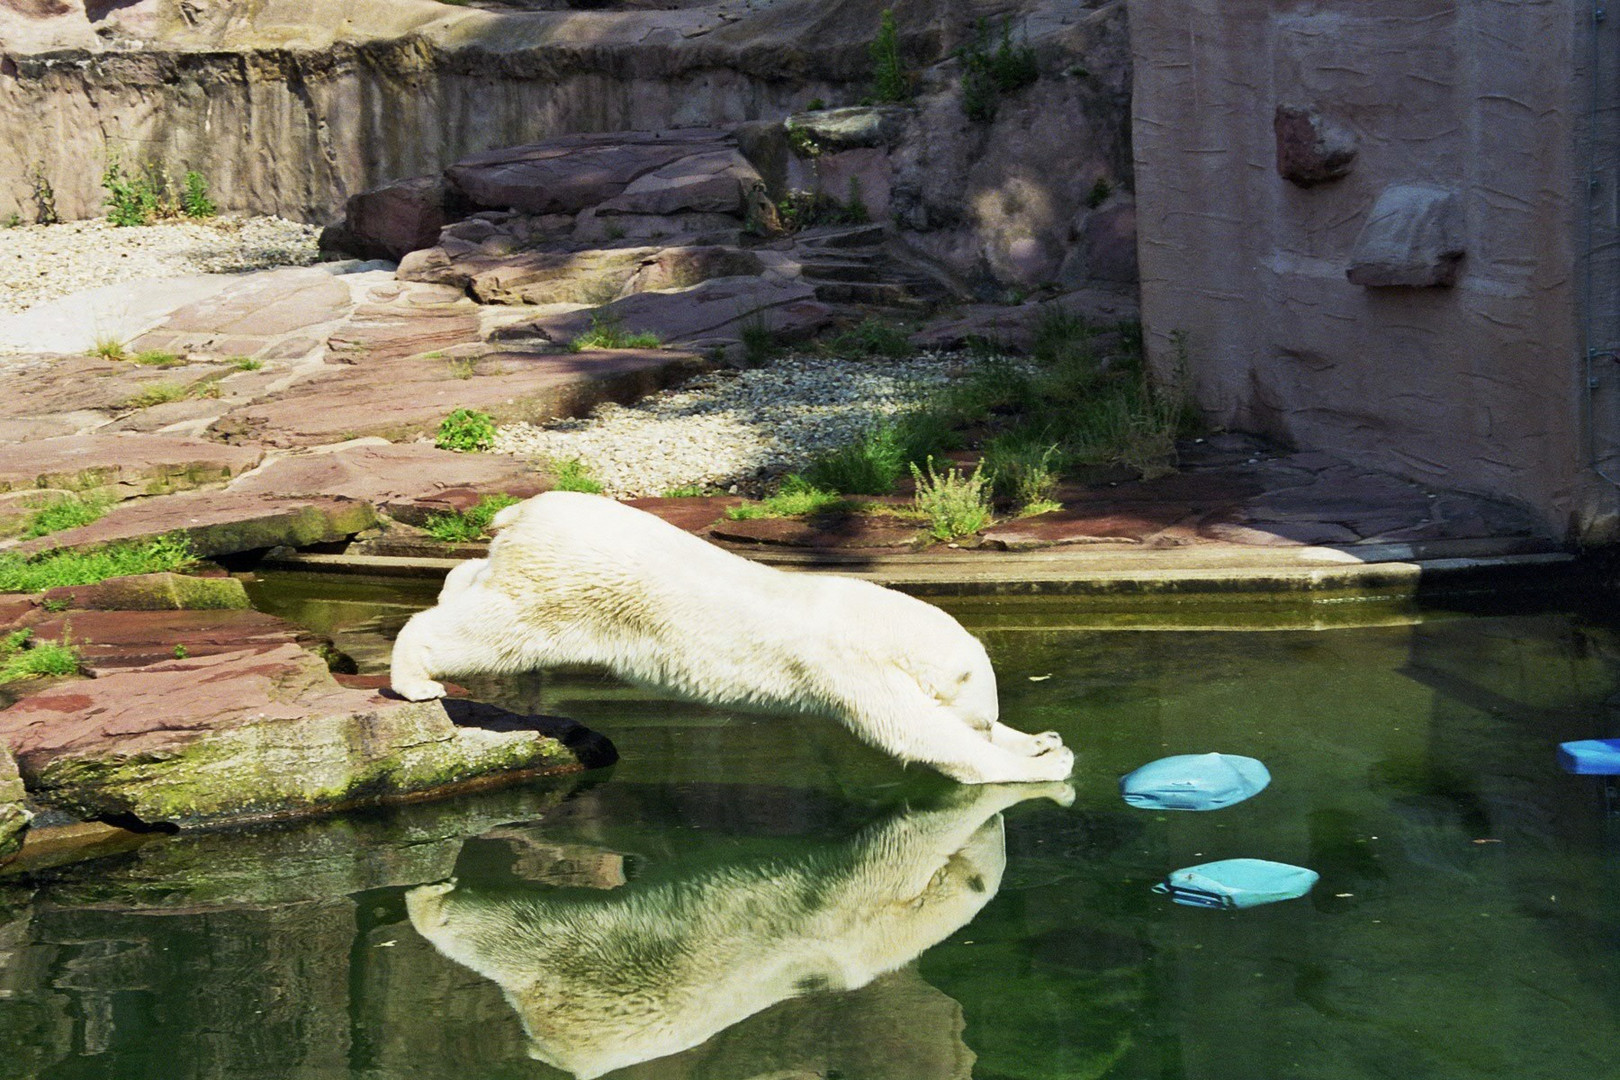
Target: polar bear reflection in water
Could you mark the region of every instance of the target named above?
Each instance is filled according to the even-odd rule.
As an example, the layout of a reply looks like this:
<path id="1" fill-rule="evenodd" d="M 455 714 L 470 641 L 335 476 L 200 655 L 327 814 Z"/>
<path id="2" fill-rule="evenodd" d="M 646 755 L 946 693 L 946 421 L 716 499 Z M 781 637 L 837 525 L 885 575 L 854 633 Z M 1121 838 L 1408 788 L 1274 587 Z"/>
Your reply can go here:
<path id="1" fill-rule="evenodd" d="M 957 787 L 937 809 L 898 812 L 845 841 L 810 854 L 701 872 L 677 881 L 593 893 L 536 886 L 531 893 L 487 895 L 446 882 L 414 888 L 405 897 L 411 923 L 439 952 L 498 984 L 528 1033 L 530 1056 L 585 1080 L 700 1045 L 722 1030 L 797 993 L 854 990 L 902 966 L 973 919 L 998 891 L 1006 862 L 1001 810 L 1037 796 L 1068 806 L 1074 795 L 1068 784 Z"/>
<path id="2" fill-rule="evenodd" d="M 904 762 L 922 762 L 963 783 L 1056 781 L 1070 776 L 1074 757 L 1056 733 L 1026 734 L 1000 723 L 995 676 L 983 647 L 949 615 L 915 598 L 856 579 L 780 571 L 742 559 L 640 510 L 598 496 L 550 491 L 498 513 L 488 558 L 462 564 L 450 573 L 436 606 L 411 617 L 396 641 L 391 660 L 391 687 L 406 699 L 423 700 L 444 695 L 441 677 L 479 673 L 513 673 L 566 664 L 598 664 L 633 683 L 712 704 L 823 715 L 841 721 L 862 739 Z"/>

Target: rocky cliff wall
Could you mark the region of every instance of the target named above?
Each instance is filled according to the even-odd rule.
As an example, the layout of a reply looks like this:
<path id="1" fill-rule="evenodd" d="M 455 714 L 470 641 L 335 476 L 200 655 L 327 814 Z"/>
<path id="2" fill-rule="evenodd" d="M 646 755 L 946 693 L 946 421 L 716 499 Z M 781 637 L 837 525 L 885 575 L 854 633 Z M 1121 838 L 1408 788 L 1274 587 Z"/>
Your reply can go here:
<path id="1" fill-rule="evenodd" d="M 815 100 L 850 105 L 871 92 L 868 48 L 889 0 L 784 0 L 762 5 L 732 0 L 670 8 L 575 11 L 483 10 L 425 0 L 337 0 L 139 0 L 121 5 L 75 0 L 12 0 L 0 17 L 0 214 L 33 221 L 39 209 L 35 179 L 44 179 L 64 219 L 101 213 L 100 174 L 110 154 L 130 164 L 161 163 L 177 178 L 190 168 L 202 172 L 218 205 L 325 223 L 337 217 L 347 196 L 397 178 L 436 172 L 467 154 L 565 132 L 712 126 L 780 119 Z M 1009 12 L 984 0 L 897 0 L 892 4 L 916 93 L 921 135 L 896 165 L 907 202 L 902 222 L 957 269 L 988 282 L 1027 286 L 1087 272 L 1070 254 L 1096 191 L 1129 189 L 1128 60 L 1123 2 L 1077 4 L 1030 0 L 1007 15 L 1039 61 L 1038 82 L 1003 101 L 993 124 L 966 120 L 960 98 L 960 63 L 950 55 L 971 37 L 976 19 Z"/>
<path id="2" fill-rule="evenodd" d="M 1327 0 L 1309 5 L 1265 0 L 1136 0 L 1131 7 L 1143 315 L 1151 356 L 1166 369 L 1183 346 L 1192 358 L 1199 402 L 1215 422 L 1337 452 L 1425 483 L 1517 499 L 1584 539 L 1613 527 L 1615 487 L 1592 467 L 1615 456 L 1614 215 L 1612 193 L 1616 81 L 1593 73 L 1591 58 L 1614 56 L 1616 27 L 1600 26 L 1595 44 L 1591 5 L 1574 0 L 1525 4 Z"/>

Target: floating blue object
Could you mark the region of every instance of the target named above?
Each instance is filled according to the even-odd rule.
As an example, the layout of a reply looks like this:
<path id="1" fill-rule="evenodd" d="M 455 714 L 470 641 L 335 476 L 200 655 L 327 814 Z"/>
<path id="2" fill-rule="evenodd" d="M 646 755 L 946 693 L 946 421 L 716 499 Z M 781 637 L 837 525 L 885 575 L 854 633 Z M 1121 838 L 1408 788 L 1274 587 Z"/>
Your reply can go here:
<path id="1" fill-rule="evenodd" d="M 1620 775 L 1620 739 L 1582 740 L 1562 743 L 1558 748 L 1558 758 L 1560 766 L 1569 773 L 1585 775 Z"/>
<path id="2" fill-rule="evenodd" d="M 1172 872 L 1165 881 L 1152 887 L 1156 893 L 1169 895 L 1175 903 L 1191 906 L 1232 909 L 1246 908 L 1300 897 L 1309 892 L 1320 877 L 1316 872 L 1301 867 L 1258 859 L 1238 858 L 1204 864 Z"/>
<path id="3" fill-rule="evenodd" d="M 1254 758 L 1216 753 L 1198 755 L 1178 755 L 1157 760 L 1139 768 L 1120 780 L 1121 793 L 1128 804 L 1146 809 L 1192 810 L 1196 811 L 1218 809 L 1244 800 L 1264 789 L 1270 782 L 1270 775 L 1264 764 Z"/>

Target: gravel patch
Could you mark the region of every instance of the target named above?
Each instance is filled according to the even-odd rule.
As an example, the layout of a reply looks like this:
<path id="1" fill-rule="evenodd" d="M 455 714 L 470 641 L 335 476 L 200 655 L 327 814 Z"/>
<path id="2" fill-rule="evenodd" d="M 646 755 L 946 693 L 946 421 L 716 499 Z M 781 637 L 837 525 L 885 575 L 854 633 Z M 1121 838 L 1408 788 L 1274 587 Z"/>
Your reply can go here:
<path id="1" fill-rule="evenodd" d="M 81 290 L 126 281 L 180 277 L 204 273 L 230 273 L 313 263 L 318 259 L 317 227 L 274 217 L 231 217 L 204 220 L 164 222 L 147 226 L 117 227 L 101 219 L 0 229 L 0 314 L 15 313 Z"/>
<path id="2" fill-rule="evenodd" d="M 779 475 L 805 468 L 818 454 L 850 442 L 879 419 L 920 402 L 961 368 L 963 358 L 947 354 L 925 354 L 902 361 L 860 361 L 800 355 L 780 359 L 768 367 L 738 372 L 723 369 L 629 406 L 602 405 L 589 417 L 537 426 L 524 423 L 500 427 L 493 450 L 551 461 L 579 459 L 610 496 L 654 496 L 691 485 L 757 496 Z"/>

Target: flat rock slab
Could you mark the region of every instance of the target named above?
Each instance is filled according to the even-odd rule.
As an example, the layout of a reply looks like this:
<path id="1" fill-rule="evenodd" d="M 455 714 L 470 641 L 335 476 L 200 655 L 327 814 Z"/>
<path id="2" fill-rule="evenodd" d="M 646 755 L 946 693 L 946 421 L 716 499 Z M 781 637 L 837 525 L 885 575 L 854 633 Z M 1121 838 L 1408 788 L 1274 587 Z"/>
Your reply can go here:
<path id="1" fill-rule="evenodd" d="M 738 521 L 724 519 L 714 524 L 709 531 L 713 538 L 723 541 L 824 549 L 910 549 L 926 544 L 927 535 L 918 524 L 901 522 L 872 515 L 858 514 L 830 514 L 807 518 L 766 518 Z"/>
<path id="2" fill-rule="evenodd" d="M 149 824 L 203 825 L 225 820 L 306 814 L 354 804 L 431 793 L 458 784 L 551 771 L 578 771 L 582 766 L 574 752 L 536 730 L 497 730 L 455 725 L 440 702 L 408 703 L 337 685 L 321 660 L 290 642 L 272 647 L 190 657 L 53 686 L 0 711 L 0 742 L 12 750 L 30 794 L 41 803 L 87 818 L 130 817 Z"/>
<path id="3" fill-rule="evenodd" d="M 241 275 L 224 288 L 177 309 L 128 345 L 130 351 L 157 350 L 217 358 L 260 355 L 277 343 L 295 336 L 317 341 L 322 336 L 321 329 L 345 319 L 355 304 L 347 284 L 328 270 L 317 267 L 295 267 Z"/>
<path id="4" fill-rule="evenodd" d="M 231 441 L 287 447 L 317 446 L 371 435 L 400 441 L 433 434 L 446 416 L 457 408 L 481 410 L 501 422 L 541 422 L 561 416 L 580 416 L 604 401 L 628 403 L 706 369 L 708 362 L 694 353 L 676 350 L 642 349 L 563 353 L 493 352 L 477 358 L 465 379 L 443 359 L 364 356 L 339 367 L 326 378 L 296 386 L 283 395 L 231 411 L 214 425 L 214 432 Z"/>
<path id="5" fill-rule="evenodd" d="M 176 310 L 209 299 L 240 279 L 235 275 L 200 275 L 191 277 L 120 283 L 83 291 L 32 307 L 26 312 L 0 317 L 0 352 L 68 354 L 90 352 L 103 339 L 126 343 L 160 325 Z"/>
<path id="6" fill-rule="evenodd" d="M 732 167 L 754 172 L 737 152 L 734 137 L 720 130 L 691 128 L 660 132 L 620 132 L 568 135 L 529 145 L 492 150 L 463 158 L 444 172 L 452 187 L 476 207 L 536 214 L 574 213 L 625 195 L 642 178 L 642 187 L 661 191 L 679 178 L 697 184 L 715 172 L 711 159 L 719 155 L 737 159 Z M 642 197 L 664 206 L 669 200 L 645 193 Z M 734 193 L 732 207 L 740 206 L 740 196 Z M 651 213 L 664 213 L 668 210 L 640 210 Z"/>
<path id="7" fill-rule="evenodd" d="M 325 494 L 364 501 L 383 508 L 424 505 L 436 509 L 465 509 L 485 494 L 510 494 L 525 498 L 547 488 L 547 477 L 522 458 L 492 453 L 459 453 L 441 450 L 428 443 L 363 444 L 278 458 L 232 483 L 228 490 L 239 493 L 290 495 Z"/>
<path id="8" fill-rule="evenodd" d="M 512 324 L 495 334 L 497 339 L 541 338 L 556 343 L 569 343 L 593 328 L 593 318 L 610 318 L 632 333 L 655 333 L 664 342 L 698 348 L 739 342 L 745 328 L 758 325 L 783 338 L 804 337 L 831 323 L 832 313 L 828 306 L 815 299 L 815 289 L 800 281 L 769 277 L 726 277 L 709 279 L 689 288 L 632 294 L 600 307 L 597 314 L 585 310 L 541 317 Z"/>
<path id="9" fill-rule="evenodd" d="M 130 611 L 242 610 L 251 606 L 241 580 L 221 574 L 212 576 L 189 575 L 165 572 L 111 578 L 92 584 L 58 587 L 45 591 L 40 598 L 47 609 Z M 0 625 L 5 621 L 4 611 L 0 609 Z"/>
<path id="10" fill-rule="evenodd" d="M 676 498 L 646 498 L 625 500 L 625 504 L 648 512 L 690 533 L 704 533 L 712 526 L 724 520 L 729 509 L 742 504 L 743 500 L 735 496 L 696 496 Z"/>
<path id="11" fill-rule="evenodd" d="M 31 555 L 52 548 L 86 548 L 177 533 L 187 536 L 193 552 L 201 558 L 282 546 L 297 547 L 346 539 L 376 523 L 376 514 L 368 503 L 334 497 L 286 497 L 233 492 L 213 491 L 181 493 L 122 503 L 95 523 L 17 544 L 12 550 Z"/>
<path id="12" fill-rule="evenodd" d="M 225 445 L 214 441 L 170 435 L 99 433 L 39 440 L 22 445 L 0 446 L 0 491 L 34 488 L 56 488 L 76 490 L 115 488 L 120 494 L 150 494 L 182 490 L 225 481 L 258 465 L 264 452 L 256 447 Z"/>
<path id="13" fill-rule="evenodd" d="M 37 639 L 53 641 L 70 639 L 79 651 L 83 670 L 99 677 L 113 671 L 142 667 L 186 656 L 200 657 L 232 652 L 265 653 L 290 643 L 313 648 L 323 643 L 316 636 L 284 620 L 252 610 L 83 610 L 67 612 L 36 622 L 32 628 Z"/>

